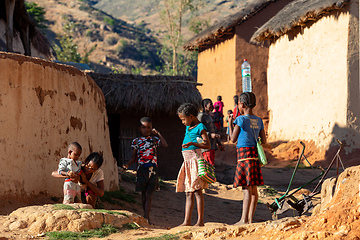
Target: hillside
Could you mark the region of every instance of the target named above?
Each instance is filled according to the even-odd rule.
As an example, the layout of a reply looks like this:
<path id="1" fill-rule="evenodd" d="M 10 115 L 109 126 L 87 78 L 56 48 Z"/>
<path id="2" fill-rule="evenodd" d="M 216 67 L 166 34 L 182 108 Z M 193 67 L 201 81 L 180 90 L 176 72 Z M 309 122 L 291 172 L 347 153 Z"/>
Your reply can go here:
<path id="1" fill-rule="evenodd" d="M 153 31 L 162 31 L 163 27 L 160 18 L 159 12 L 162 7 L 163 0 L 149 0 L 145 1 L 139 0 L 134 0 L 130 1 L 124 0 L 89 0 L 88 2 L 94 7 L 107 13 L 117 18 L 134 22 L 138 24 L 144 22 L 148 28 L 149 28 Z M 211 24 L 229 15 L 234 13 L 247 4 L 248 0 L 202 0 L 200 1 L 193 1 L 202 3 L 202 6 L 199 11 L 201 19 L 206 20 L 210 20 Z M 193 35 L 189 31 L 185 31 L 187 40 Z M 186 27 L 189 18 L 189 14 L 184 17 Z"/>
<path id="2" fill-rule="evenodd" d="M 98 72 L 109 72 L 113 68 L 121 72 L 130 73 L 132 69 L 143 69 L 147 72 L 151 71 L 161 64 L 160 60 L 156 53 L 160 45 L 155 37 L 150 34 L 150 31 L 145 29 L 140 26 L 133 25 L 119 19 L 116 19 L 109 15 L 93 8 L 86 3 L 80 1 L 62 0 L 29 0 L 29 2 L 35 2 L 40 6 L 45 8 L 46 13 L 45 17 L 49 22 L 49 29 L 44 32 L 51 43 L 58 43 L 56 36 L 63 33 L 63 26 L 68 22 L 72 22 L 75 26 L 75 32 L 74 41 L 78 46 L 78 51 L 82 54 L 97 44 L 96 50 L 90 56 L 90 65 L 92 69 Z"/>
<path id="3" fill-rule="evenodd" d="M 56 36 L 62 33 L 64 24 L 70 21 L 74 23 L 76 33 L 74 37 L 74 42 L 78 44 L 78 51 L 82 54 L 96 45 L 96 49 L 89 57 L 90 63 L 90 67 L 97 72 L 109 72 L 113 70 L 125 73 L 135 73 L 152 74 L 156 73 L 156 69 L 161 68 L 163 63 L 157 54 L 161 47 L 161 39 L 164 27 L 161 23 L 159 15 L 159 0 L 150 0 L 146 1 L 134 0 L 130 1 L 122 0 L 27 0 L 30 2 L 35 2 L 40 6 L 45 8 L 46 13 L 45 17 L 49 22 L 49 29 L 45 32 L 51 43 L 58 43 Z M 246 2 L 224 0 L 207 0 L 200 11 L 202 20 L 208 20 L 212 23 L 238 10 L 240 6 L 245 6 Z M 188 39 L 194 35 L 184 28 L 185 39 Z M 187 20 L 189 16 L 185 16 L 185 21 Z"/>

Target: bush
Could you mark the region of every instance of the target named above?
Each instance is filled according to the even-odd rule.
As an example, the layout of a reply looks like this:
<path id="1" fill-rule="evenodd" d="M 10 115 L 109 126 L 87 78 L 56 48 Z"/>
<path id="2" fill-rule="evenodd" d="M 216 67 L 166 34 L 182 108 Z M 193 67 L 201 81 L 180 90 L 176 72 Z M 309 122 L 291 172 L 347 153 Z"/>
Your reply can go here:
<path id="1" fill-rule="evenodd" d="M 106 41 L 108 44 L 112 46 L 113 45 L 117 44 L 118 40 L 116 37 L 112 36 L 108 38 L 107 37 Z"/>

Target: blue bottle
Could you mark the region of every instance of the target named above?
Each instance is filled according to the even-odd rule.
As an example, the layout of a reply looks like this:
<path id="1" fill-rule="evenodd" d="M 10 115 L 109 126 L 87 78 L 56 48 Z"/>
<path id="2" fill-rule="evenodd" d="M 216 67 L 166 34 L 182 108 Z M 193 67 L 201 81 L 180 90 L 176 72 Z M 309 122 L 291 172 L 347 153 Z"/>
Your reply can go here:
<path id="1" fill-rule="evenodd" d="M 241 64 L 242 74 L 242 86 L 243 92 L 252 92 L 251 75 L 250 65 L 247 61 L 247 59 L 244 59 L 244 61 L 242 65 Z"/>

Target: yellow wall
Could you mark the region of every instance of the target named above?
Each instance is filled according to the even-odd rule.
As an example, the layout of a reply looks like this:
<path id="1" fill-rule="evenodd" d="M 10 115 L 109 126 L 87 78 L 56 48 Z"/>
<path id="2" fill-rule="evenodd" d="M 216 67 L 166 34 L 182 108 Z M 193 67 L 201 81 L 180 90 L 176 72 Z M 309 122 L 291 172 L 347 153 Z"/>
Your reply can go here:
<path id="1" fill-rule="evenodd" d="M 0 153 L 0 160 L 1 166 L 0 171 L 1 197 L 19 197 L 23 199 L 41 194 L 52 196 L 62 196 L 63 179 L 53 178 L 50 173 L 57 168 L 60 158 L 67 156 L 67 145 L 75 140 L 82 145 L 83 150 L 80 160 L 84 161 L 87 155 L 93 151 L 103 152 L 104 160 L 103 169 L 105 176 L 105 190 L 115 189 L 118 185 L 118 178 L 117 167 L 112 156 L 105 102 L 102 92 L 92 79 L 82 72 L 74 68 L 20 55 L 0 52 Z"/>
<path id="2" fill-rule="evenodd" d="M 198 82 L 204 84 L 198 88 L 203 98 L 210 98 L 213 102 L 217 102 L 217 96 L 221 95 L 225 106 L 224 109 L 224 115 L 227 116 L 227 109 L 234 109 L 234 102 L 233 97 L 236 93 L 235 64 L 235 38 L 232 38 L 200 53 L 198 59 Z"/>
<path id="3" fill-rule="evenodd" d="M 348 73 L 347 69 L 349 25 L 349 13 L 342 13 L 338 16 L 330 15 L 322 18 L 311 26 L 304 27 L 302 31 L 289 39 L 289 35 L 283 36 L 270 46 L 268 69 L 268 90 L 270 115 L 269 136 L 269 141 L 284 141 L 302 139 L 312 141 L 319 147 L 326 147 L 335 142 L 333 138 L 346 139 L 347 118 L 348 96 Z M 346 142 L 350 147 L 360 143 L 348 138 Z M 357 78 L 357 87 L 360 80 Z M 359 108 L 359 101 L 356 106 Z"/>

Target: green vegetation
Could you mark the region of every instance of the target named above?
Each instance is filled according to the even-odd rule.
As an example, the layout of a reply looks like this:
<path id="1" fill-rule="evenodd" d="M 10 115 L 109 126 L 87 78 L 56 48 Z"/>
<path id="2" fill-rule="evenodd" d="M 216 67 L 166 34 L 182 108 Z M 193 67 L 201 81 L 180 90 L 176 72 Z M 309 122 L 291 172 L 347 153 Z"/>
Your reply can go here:
<path id="1" fill-rule="evenodd" d="M 115 20 L 111 18 L 105 17 L 104 18 L 104 22 L 108 24 L 109 26 L 114 27 L 115 25 Z"/>
<path id="2" fill-rule="evenodd" d="M 111 234 L 116 233 L 120 231 L 121 230 L 111 225 L 103 225 L 103 227 L 98 229 L 88 230 L 81 232 L 60 231 L 56 232 L 47 232 L 45 235 L 51 240 L 55 240 L 60 239 L 65 240 L 70 240 L 85 239 L 98 237 L 99 238 L 103 238 L 110 235 Z"/>
<path id="3" fill-rule="evenodd" d="M 134 176 L 134 175 L 127 172 L 125 172 L 125 173 L 121 175 L 123 181 L 129 182 L 132 183 L 136 183 L 136 176 Z"/>
<path id="4" fill-rule="evenodd" d="M 76 209 L 73 207 L 69 205 L 63 204 L 54 204 L 55 208 L 54 210 L 67 210 L 82 211 L 97 212 L 110 214 L 115 215 L 122 215 L 128 217 L 127 214 L 120 212 L 108 210 L 102 209 Z"/>
<path id="5" fill-rule="evenodd" d="M 115 191 L 105 191 L 104 196 L 100 198 L 103 201 L 113 204 L 117 204 L 121 205 L 122 203 L 118 200 L 121 200 L 130 203 L 136 203 L 136 201 L 133 195 L 127 194 L 123 188 L 119 188 L 119 190 Z"/>
<path id="6" fill-rule="evenodd" d="M 43 7 L 38 6 L 35 2 L 30 3 L 26 2 L 25 1 L 25 6 L 29 15 L 33 18 L 36 23 L 36 26 L 41 29 L 45 29 L 48 28 L 46 24 L 44 24 L 48 22 L 49 21 L 45 19 L 45 14 L 46 12 Z"/>
<path id="7" fill-rule="evenodd" d="M 59 39 L 60 46 L 55 44 L 54 49 L 56 53 L 57 57 L 57 59 L 63 62 L 87 63 L 89 63 L 89 57 L 92 52 L 96 49 L 96 45 L 89 50 L 85 49 L 84 52 L 85 52 L 83 56 L 82 57 L 78 51 L 78 46 L 74 41 L 73 35 L 74 33 L 74 23 L 70 21 L 68 21 L 63 27 L 63 32 L 62 34 L 57 36 L 58 41 Z"/>
<path id="8" fill-rule="evenodd" d="M 276 190 L 272 187 L 265 185 L 263 185 L 258 187 L 263 188 L 264 188 L 264 194 L 266 194 L 268 196 L 274 196 L 278 193 L 277 190 Z"/>
<path id="9" fill-rule="evenodd" d="M 140 228 L 138 224 L 134 223 L 126 223 L 128 224 L 124 224 L 123 227 L 124 229 L 128 229 L 132 230 L 136 229 L 135 230 Z"/>

